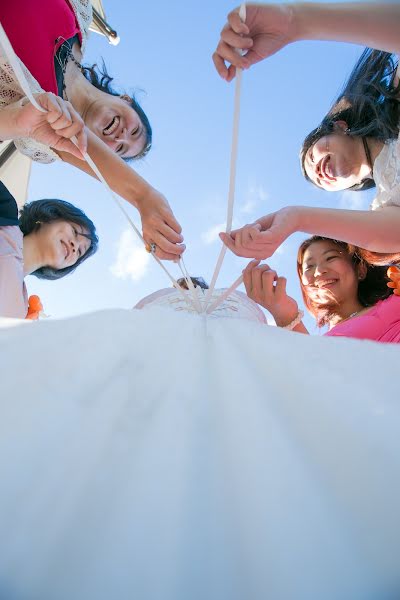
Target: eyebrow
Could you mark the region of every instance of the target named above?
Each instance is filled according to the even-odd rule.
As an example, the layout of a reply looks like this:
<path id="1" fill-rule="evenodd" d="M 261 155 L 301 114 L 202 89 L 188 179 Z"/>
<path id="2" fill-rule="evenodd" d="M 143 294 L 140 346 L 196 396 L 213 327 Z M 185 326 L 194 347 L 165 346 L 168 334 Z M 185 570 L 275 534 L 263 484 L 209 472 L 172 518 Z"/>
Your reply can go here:
<path id="1" fill-rule="evenodd" d="M 322 252 L 322 255 L 324 255 L 330 252 L 335 252 L 339 253 L 341 252 L 340 250 L 335 248 L 330 248 L 332 249 L 328 249 Z M 313 259 L 314 261 L 314 257 L 311 256 L 308 260 L 312 261 Z M 308 264 L 307 260 L 306 260 L 302 263 L 304 264 Z"/>

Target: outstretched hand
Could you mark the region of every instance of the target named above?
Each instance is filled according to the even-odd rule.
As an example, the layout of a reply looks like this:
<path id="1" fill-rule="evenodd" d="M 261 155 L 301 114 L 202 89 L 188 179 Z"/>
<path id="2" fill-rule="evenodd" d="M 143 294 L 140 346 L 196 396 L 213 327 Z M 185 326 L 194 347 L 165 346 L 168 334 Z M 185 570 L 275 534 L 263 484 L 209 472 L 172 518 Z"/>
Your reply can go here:
<path id="1" fill-rule="evenodd" d="M 230 81 L 235 77 L 237 67 L 247 69 L 252 65 L 272 55 L 292 41 L 293 37 L 293 12 L 289 5 L 269 4 L 246 4 L 246 22 L 242 22 L 239 16 L 239 8 L 234 9 L 227 17 L 228 21 L 221 31 L 221 37 L 215 52 L 212 57 L 216 70 L 223 79 Z M 241 49 L 246 54 L 242 57 L 234 49 Z M 231 63 L 227 68 L 226 63 Z"/>
<path id="2" fill-rule="evenodd" d="M 161 259 L 177 261 L 186 249 L 183 243 L 182 229 L 175 217 L 165 197 L 159 192 L 153 188 L 149 187 L 149 190 L 139 207 L 141 217 L 143 237 L 148 245 L 155 244 L 156 248 L 156 256 Z"/>
<path id="3" fill-rule="evenodd" d="M 87 135 L 84 122 L 80 116 L 70 103 L 52 93 L 41 93 L 34 95 L 37 103 L 43 108 L 44 112 L 37 110 L 26 98 L 7 107 L 15 124 L 15 137 L 28 137 L 59 151 L 69 152 L 78 158 L 83 159 L 82 153 L 87 150 Z M 76 136 L 78 147 L 69 139 Z"/>
<path id="4" fill-rule="evenodd" d="M 238 256 L 262 260 L 272 256 L 279 246 L 296 230 L 295 219 L 295 211 L 291 206 L 265 216 L 253 223 L 233 231 L 229 234 L 225 233 L 219 233 L 220 237 L 223 242 L 232 252 Z"/>

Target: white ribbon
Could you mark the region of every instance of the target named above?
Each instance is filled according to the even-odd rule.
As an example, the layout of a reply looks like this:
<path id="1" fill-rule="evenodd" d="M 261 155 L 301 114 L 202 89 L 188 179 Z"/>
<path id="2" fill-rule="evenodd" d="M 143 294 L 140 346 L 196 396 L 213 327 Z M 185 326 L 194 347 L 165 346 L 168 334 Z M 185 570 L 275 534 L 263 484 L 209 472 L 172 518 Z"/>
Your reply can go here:
<path id="1" fill-rule="evenodd" d="M 234 201 L 235 197 L 235 185 L 239 127 L 240 107 L 242 72 L 242 68 L 237 68 L 236 73 L 235 88 L 234 107 L 233 126 L 231 152 L 229 187 L 226 226 L 226 233 L 230 234 L 232 227 Z M 219 255 L 209 288 L 206 294 L 205 301 L 205 311 L 209 313 L 208 305 L 213 293 L 215 286 L 225 255 L 227 247 L 223 244 Z M 244 23 L 246 19 L 246 4 L 242 3 L 239 10 L 239 16 Z M 218 298 L 222 301 L 215 301 L 211 304 L 218 306 L 227 296 L 223 295 Z M 238 282 L 236 287 L 242 283 Z M 242 53 L 238 49 L 237 52 Z"/>
<path id="2" fill-rule="evenodd" d="M 0 22 L 0 43 L 4 51 L 6 57 L 16 76 L 20 86 L 29 100 L 36 109 L 42 112 L 47 112 L 36 101 L 31 90 L 28 82 L 22 69 L 18 58 L 13 48 L 3 27 Z M 117 205 L 126 218 L 131 227 L 142 242 L 146 247 L 146 243 L 140 232 L 131 219 L 116 194 L 111 189 L 95 164 L 88 154 L 83 152 L 84 158 L 102 184 L 106 189 L 113 200 Z M 161 261 L 154 253 L 151 253 L 154 259 L 160 266 L 166 274 L 174 286 L 181 294 L 189 305 L 194 307 L 197 313 L 198 308 L 180 286 Z M 78 145 L 75 135 L 71 140 L 77 147 Z"/>

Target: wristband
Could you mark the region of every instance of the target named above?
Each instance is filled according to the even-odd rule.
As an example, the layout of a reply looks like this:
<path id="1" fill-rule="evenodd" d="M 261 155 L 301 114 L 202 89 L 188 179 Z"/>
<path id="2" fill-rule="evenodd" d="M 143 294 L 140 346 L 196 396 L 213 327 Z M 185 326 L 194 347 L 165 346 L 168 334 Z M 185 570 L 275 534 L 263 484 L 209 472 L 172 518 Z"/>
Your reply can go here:
<path id="1" fill-rule="evenodd" d="M 284 328 L 282 329 L 292 330 L 301 322 L 304 316 L 304 312 L 301 310 L 300 309 L 297 315 L 293 321 L 292 321 L 287 325 L 281 328 Z"/>

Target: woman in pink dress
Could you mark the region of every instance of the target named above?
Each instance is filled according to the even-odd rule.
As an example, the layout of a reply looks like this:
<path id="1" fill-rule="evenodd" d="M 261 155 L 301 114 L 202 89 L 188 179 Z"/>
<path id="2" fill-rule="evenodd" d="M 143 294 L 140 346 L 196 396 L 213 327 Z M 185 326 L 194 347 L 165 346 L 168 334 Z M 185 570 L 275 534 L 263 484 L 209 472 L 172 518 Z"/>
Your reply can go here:
<path id="1" fill-rule="evenodd" d="M 362 250 L 347 243 L 319 236 L 313 236 L 302 243 L 298 251 L 297 266 L 301 289 L 305 305 L 320 327 L 328 326 L 327 336 L 341 336 L 390 343 L 400 343 L 400 298 L 387 287 L 386 267 L 372 266 L 364 259 Z M 288 328 L 301 333 L 309 333 L 301 320 L 303 312 L 298 309 L 297 302 L 286 294 L 286 280 L 266 265 L 259 265 L 257 261 L 252 261 L 244 271 L 244 280 L 248 296 L 266 308 L 273 316 L 278 326 Z"/>

